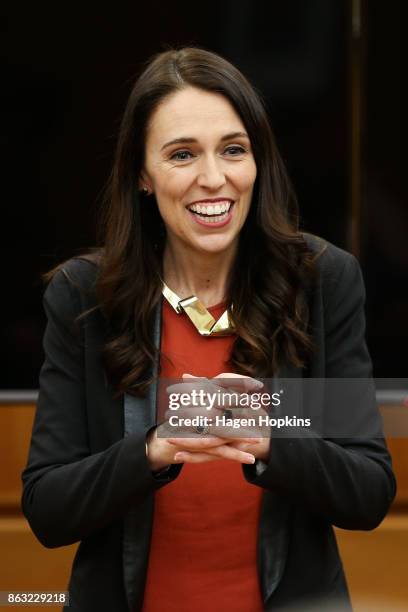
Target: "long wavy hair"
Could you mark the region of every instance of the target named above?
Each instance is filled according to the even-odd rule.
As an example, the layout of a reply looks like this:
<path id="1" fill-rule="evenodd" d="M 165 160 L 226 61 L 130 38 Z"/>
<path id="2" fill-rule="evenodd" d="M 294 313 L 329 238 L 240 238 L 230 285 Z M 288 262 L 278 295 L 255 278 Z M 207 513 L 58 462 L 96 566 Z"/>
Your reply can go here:
<path id="1" fill-rule="evenodd" d="M 143 396 L 153 379 L 153 365 L 159 354 L 152 341 L 154 317 L 161 300 L 162 262 L 166 233 L 154 196 L 146 196 L 139 192 L 138 183 L 144 164 L 146 133 L 152 113 L 167 96 L 190 86 L 225 96 L 243 121 L 251 142 L 257 173 L 250 210 L 240 235 L 238 250 L 227 289 L 227 300 L 236 329 L 236 335 L 230 357 L 231 368 L 238 373 L 260 377 L 271 377 L 283 363 L 304 367 L 313 348 L 308 328 L 309 316 L 305 294 L 308 279 L 313 275 L 314 259 L 298 226 L 298 209 L 296 199 L 274 139 L 265 108 L 260 97 L 239 70 L 219 55 L 199 48 L 188 47 L 163 52 L 152 58 L 133 86 L 121 123 L 113 167 L 101 212 L 98 230 L 98 248 L 86 256 L 97 263 L 97 274 L 95 283 L 96 307 L 101 309 L 109 324 L 109 338 L 102 350 L 102 363 L 117 396 L 125 392 Z M 65 264 L 61 264 L 44 275 L 46 282 Z"/>

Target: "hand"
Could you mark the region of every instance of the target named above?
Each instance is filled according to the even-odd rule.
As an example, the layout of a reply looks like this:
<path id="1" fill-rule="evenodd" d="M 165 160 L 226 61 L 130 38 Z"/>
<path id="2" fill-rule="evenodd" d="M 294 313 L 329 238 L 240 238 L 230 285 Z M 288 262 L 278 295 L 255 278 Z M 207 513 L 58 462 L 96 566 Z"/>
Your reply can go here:
<path id="1" fill-rule="evenodd" d="M 184 463 L 200 463 L 222 459 L 228 459 L 237 461 L 241 463 L 253 464 L 255 460 L 254 455 L 246 452 L 246 449 L 234 448 L 225 444 L 226 440 L 222 438 L 214 436 L 199 436 L 192 438 L 171 438 L 161 437 L 157 434 L 166 435 L 167 424 L 163 423 L 150 431 L 146 439 L 148 454 L 148 460 L 152 471 L 156 471 L 171 464 Z M 248 447 L 252 447 L 258 443 L 258 439 L 247 440 Z"/>
<path id="2" fill-rule="evenodd" d="M 167 442 L 176 447 L 174 461 L 194 463 L 217 459 L 227 459 L 236 460 L 242 463 L 253 463 L 256 458 L 267 462 L 269 454 L 270 440 L 268 428 L 255 428 L 245 429 L 242 425 L 238 435 L 236 430 L 231 430 L 226 425 L 218 426 L 210 425 L 210 431 L 216 435 L 188 438 L 176 438 L 168 437 Z M 229 373 L 223 373 L 209 381 L 203 381 L 198 387 L 215 390 L 222 386 L 238 392 L 249 394 L 263 387 L 262 383 L 250 377 Z M 213 420 L 214 411 L 220 416 L 220 410 L 224 410 L 224 406 L 214 405 L 212 411 L 207 411 L 205 407 L 190 407 L 178 410 L 177 414 L 180 420 L 201 415 L 208 417 Z M 188 392 L 198 388 L 197 382 L 193 384 L 185 382 L 168 388 L 168 392 Z M 232 408 L 232 415 L 233 419 L 254 416 L 254 412 L 249 408 Z M 195 379 L 200 378 L 184 373 L 183 380 Z M 266 415 L 265 411 L 259 411 L 257 416 L 262 414 Z M 261 433 L 266 433 L 265 437 L 259 437 Z M 165 416 L 171 416 L 170 410 Z M 218 382 L 214 388 L 214 381 Z M 183 431 L 189 431 L 187 427 Z"/>
<path id="3" fill-rule="evenodd" d="M 244 452 L 250 450 L 252 454 L 255 458 L 264 462 L 264 463 L 268 463 L 269 459 L 271 437 L 258 438 L 258 443 L 255 447 L 247 444 L 249 443 L 241 440 L 235 440 L 228 443 L 230 447 L 240 450 Z"/>

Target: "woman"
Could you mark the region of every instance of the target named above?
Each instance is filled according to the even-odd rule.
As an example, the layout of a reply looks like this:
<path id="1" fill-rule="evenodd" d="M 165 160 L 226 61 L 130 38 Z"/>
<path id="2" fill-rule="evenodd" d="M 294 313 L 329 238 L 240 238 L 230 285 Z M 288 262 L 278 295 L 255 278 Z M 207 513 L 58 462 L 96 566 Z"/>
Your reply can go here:
<path id="1" fill-rule="evenodd" d="M 268 429 L 267 435 L 240 438 L 205 427 L 185 427 L 186 437 L 169 437 L 156 406 L 157 379 L 181 378 L 191 387 L 192 376 L 214 379 L 217 384 L 240 374 L 236 388 L 253 392 L 262 378 L 370 378 L 371 365 L 364 338 L 364 286 L 356 258 L 326 242 L 298 231 L 295 200 L 259 97 L 237 69 L 215 54 L 191 47 L 155 56 L 135 84 L 123 118 L 105 212 L 101 226 L 101 250 L 69 260 L 50 273 L 44 300 L 48 323 L 44 339 L 45 361 L 40 376 L 40 392 L 28 463 L 23 475 L 23 510 L 36 536 L 45 546 L 56 547 L 80 541 L 69 586 L 71 610 L 178 610 L 264 610 L 351 608 L 332 525 L 348 529 L 374 529 L 384 517 L 395 494 L 395 481 L 372 395 L 368 404 L 370 436 L 328 440 L 315 434 L 295 435 L 290 427 Z M 331 403 L 319 399 L 314 407 L 330 414 Z"/>

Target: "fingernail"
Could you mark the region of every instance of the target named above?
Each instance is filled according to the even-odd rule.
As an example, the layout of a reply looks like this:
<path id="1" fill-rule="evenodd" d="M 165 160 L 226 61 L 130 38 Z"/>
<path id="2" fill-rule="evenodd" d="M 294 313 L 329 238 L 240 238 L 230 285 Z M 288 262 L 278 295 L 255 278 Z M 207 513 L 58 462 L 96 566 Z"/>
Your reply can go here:
<path id="1" fill-rule="evenodd" d="M 176 461 L 184 459 L 183 458 L 183 454 L 181 453 L 176 453 L 174 457 L 175 462 Z"/>
<path id="2" fill-rule="evenodd" d="M 247 459 L 248 463 L 253 464 L 255 463 L 255 457 L 251 454 L 246 454 L 246 461 Z"/>

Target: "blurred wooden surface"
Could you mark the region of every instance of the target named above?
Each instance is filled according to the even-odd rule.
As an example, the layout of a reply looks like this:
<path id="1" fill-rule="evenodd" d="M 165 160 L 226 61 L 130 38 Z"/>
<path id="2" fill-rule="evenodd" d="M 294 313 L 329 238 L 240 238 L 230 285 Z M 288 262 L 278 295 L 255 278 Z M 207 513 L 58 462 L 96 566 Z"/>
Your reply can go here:
<path id="1" fill-rule="evenodd" d="M 407 578 L 408 560 L 408 517 L 390 514 L 378 529 L 368 532 L 355 532 L 336 529 L 336 535 L 348 582 L 355 612 L 390 612 L 408 609 L 408 582 Z M 66 591 L 71 567 L 77 545 L 53 549 L 46 549 L 36 541 L 24 517 L 0 517 L 0 590 L 21 591 Z M 49 606 L 47 611 L 61 610 L 61 607 Z M 10 610 L 21 610 L 21 608 L 9 607 Z"/>
<path id="2" fill-rule="evenodd" d="M 335 529 L 336 535 L 354 606 L 354 612 L 376 611 L 387 612 L 394 610 L 408 610 L 408 515 L 398 515 L 391 512 L 375 531 L 351 531 Z"/>
<path id="3" fill-rule="evenodd" d="M 21 488 L 21 473 L 26 463 L 35 407 L 19 405 L 6 406 L 1 405 L 0 413 L 0 516 L 0 590 L 48 591 L 66 590 L 72 561 L 77 545 L 50 550 L 43 547 L 34 537 L 20 510 Z M 370 532 L 335 530 L 353 600 L 355 612 L 391 611 L 408 610 L 408 438 L 391 438 L 387 440 L 391 454 L 398 483 L 398 495 L 391 512 L 379 528 Z M 61 610 L 61 606 L 46 607 L 48 611 Z M 21 610 L 21 607 L 8 607 L 9 610 Z"/>
<path id="4" fill-rule="evenodd" d="M 393 510 L 406 511 L 408 514 L 408 438 L 393 438 L 386 441 L 392 457 L 394 473 L 395 473 L 397 481 L 397 495 L 392 507 Z"/>
<path id="5" fill-rule="evenodd" d="M 20 591 L 31 592 L 66 591 L 73 558 L 78 545 L 67 546 L 55 549 L 47 549 L 40 544 L 32 533 L 26 520 L 21 516 L 1 516 L 0 521 L 0 591 Z M 49 611 L 60 611 L 63 607 L 59 604 L 55 606 L 42 606 L 41 609 Z M 22 610 L 22 607 L 10 606 L 6 610 Z"/>
<path id="6" fill-rule="evenodd" d="M 8 406 L 0 405 L 0 465 L 3 466 L 0 472 L 0 514 L 6 511 L 11 512 L 18 509 L 20 505 L 21 493 L 22 488 L 21 481 L 21 473 L 27 463 L 28 451 L 31 435 L 32 426 L 35 412 L 35 406 L 26 406 L 16 405 Z"/>

